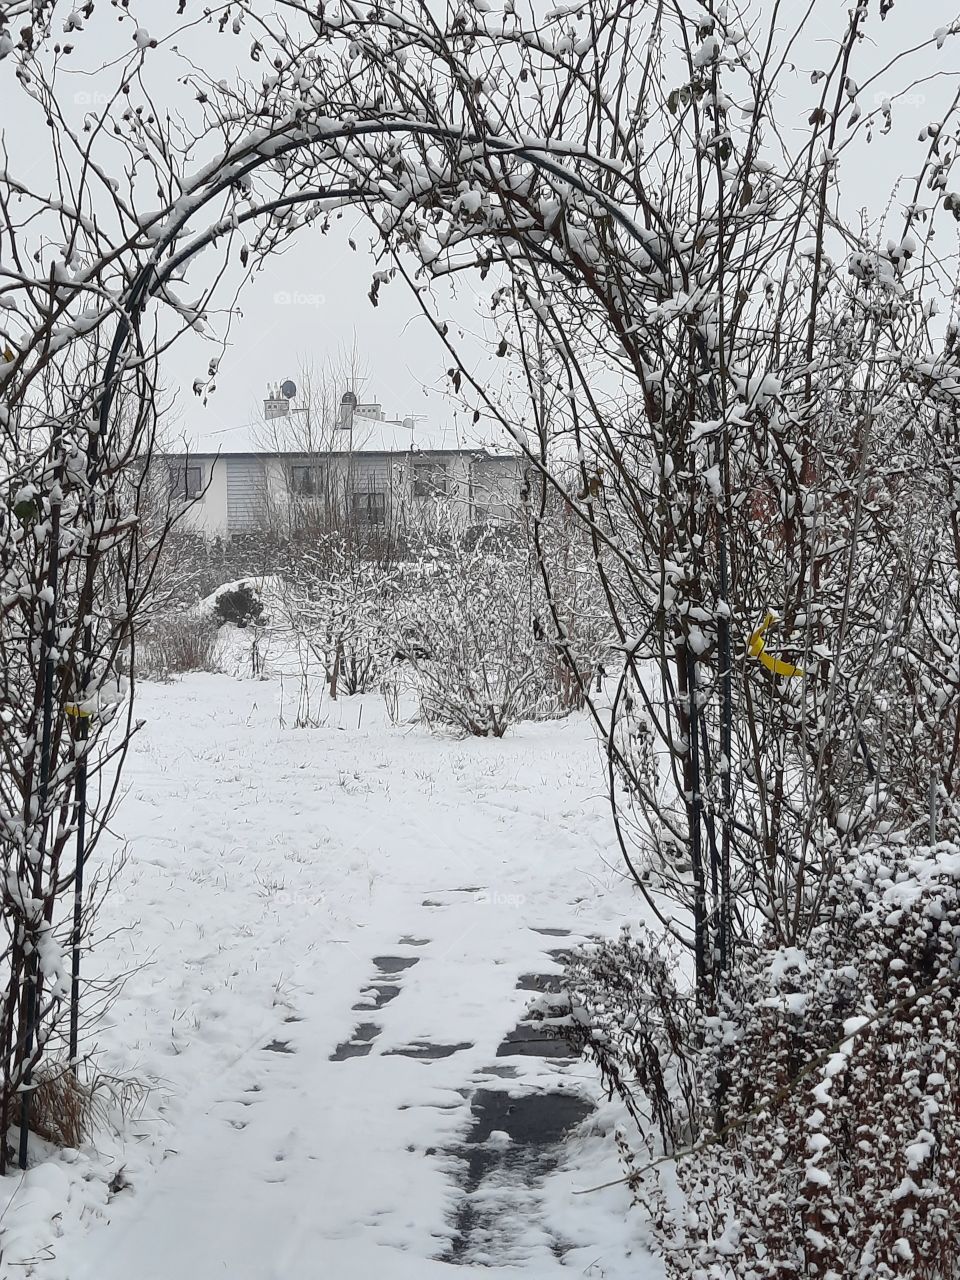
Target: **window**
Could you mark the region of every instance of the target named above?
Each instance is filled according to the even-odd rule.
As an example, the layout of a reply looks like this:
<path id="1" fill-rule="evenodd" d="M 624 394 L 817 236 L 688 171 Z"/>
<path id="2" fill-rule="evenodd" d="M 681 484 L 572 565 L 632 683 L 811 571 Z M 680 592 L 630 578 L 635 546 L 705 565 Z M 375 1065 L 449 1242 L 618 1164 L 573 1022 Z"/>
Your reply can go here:
<path id="1" fill-rule="evenodd" d="M 186 500 L 194 499 L 201 496 L 203 489 L 203 475 L 201 466 L 182 465 L 169 467 L 170 491 L 171 497 Z"/>
<path id="2" fill-rule="evenodd" d="M 447 469 L 443 463 L 431 462 L 414 462 L 413 467 L 413 492 L 415 497 L 428 497 L 447 493 Z"/>
<path id="3" fill-rule="evenodd" d="M 361 491 L 352 493 L 352 510 L 355 521 L 362 525 L 383 525 L 386 521 L 386 494 L 382 492 L 370 491 Z"/>
<path id="4" fill-rule="evenodd" d="M 304 465 L 293 465 L 290 471 L 290 492 L 296 497 L 315 497 L 320 489 L 320 473 L 317 468 Z"/>

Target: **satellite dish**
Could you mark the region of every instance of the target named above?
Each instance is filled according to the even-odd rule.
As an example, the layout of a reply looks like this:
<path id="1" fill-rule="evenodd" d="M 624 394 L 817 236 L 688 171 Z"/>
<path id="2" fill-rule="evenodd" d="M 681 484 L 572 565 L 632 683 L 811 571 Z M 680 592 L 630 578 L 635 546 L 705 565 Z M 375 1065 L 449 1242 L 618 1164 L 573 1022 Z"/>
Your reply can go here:
<path id="1" fill-rule="evenodd" d="M 280 388 L 280 392 L 282 397 L 288 400 L 295 398 L 297 391 L 296 385 L 293 381 L 288 379 L 283 382 Z"/>

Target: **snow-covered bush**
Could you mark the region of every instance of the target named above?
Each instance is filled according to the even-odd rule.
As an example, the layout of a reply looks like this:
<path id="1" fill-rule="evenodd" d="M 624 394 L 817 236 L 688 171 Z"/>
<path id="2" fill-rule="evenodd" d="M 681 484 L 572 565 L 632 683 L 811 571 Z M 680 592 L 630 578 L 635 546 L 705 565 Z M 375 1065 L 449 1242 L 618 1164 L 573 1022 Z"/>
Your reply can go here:
<path id="1" fill-rule="evenodd" d="M 549 691 L 546 661 L 546 640 L 537 628 L 537 584 L 526 549 L 508 540 L 492 548 L 486 540 L 453 540 L 444 545 L 423 546 L 414 562 L 405 567 L 393 600 L 393 614 L 389 625 L 393 662 L 402 665 L 419 700 L 422 720 L 431 727 L 468 736 L 502 736 L 513 722 L 546 714 Z"/>
<path id="2" fill-rule="evenodd" d="M 574 997 L 573 1015 L 566 1031 L 568 1038 L 594 1061 L 611 1096 L 616 1092 L 636 1125 L 641 1139 L 653 1152 L 652 1136 L 657 1133 L 663 1150 L 672 1153 L 688 1143 L 699 1128 L 697 1085 L 694 1069 L 698 1019 L 694 994 L 682 981 L 678 951 L 644 930 L 636 937 L 626 925 L 617 939 L 590 945 L 572 954 L 565 984 Z"/>
<path id="3" fill-rule="evenodd" d="M 689 1280 L 717 1277 L 746 1280 L 796 1275 L 950 1280 L 956 1276 L 955 1229 L 960 1187 L 960 1017 L 960 847 L 942 844 L 934 848 L 874 847 L 831 876 L 822 918 L 803 946 L 783 946 L 772 932 L 738 954 L 738 962 L 714 1002 L 705 1006 L 679 984 L 676 965 L 664 965 L 646 941 L 625 937 L 576 956 L 568 974 L 576 1012 L 568 1034 L 594 1059 L 639 1126 L 642 1156 L 621 1136 L 620 1146 L 630 1187 L 651 1212 L 669 1276 Z M 671 1163 L 653 1165 L 650 1135 L 655 1128 Z"/>
<path id="4" fill-rule="evenodd" d="M 192 607 L 213 590 L 223 578 L 214 580 L 210 571 L 208 542 L 200 535 L 177 530 L 169 532 L 158 546 L 154 538 L 154 520 L 158 521 L 162 532 L 165 513 L 149 511 L 141 519 L 140 534 L 145 556 L 153 562 L 154 570 L 150 596 L 143 614 L 167 613 Z"/>
<path id="5" fill-rule="evenodd" d="M 330 532 L 318 536 L 312 549 L 300 551 L 284 568 L 281 590 L 285 620 L 297 643 L 304 680 L 308 680 L 311 660 L 324 671 L 330 696 L 335 699 L 341 692 L 351 695 L 375 689 L 389 658 L 389 640 L 386 633 L 386 624 L 397 576 L 392 559 L 369 558 L 349 535 Z"/>
<path id="6" fill-rule="evenodd" d="M 257 625 L 261 620 L 264 610 L 263 604 L 248 582 L 240 582 L 236 588 L 222 591 L 217 595 L 214 608 L 214 618 L 217 625 L 231 624 L 240 628 Z"/>
<path id="7" fill-rule="evenodd" d="M 556 588 L 567 643 L 560 645 L 557 627 L 524 523 L 519 514 L 515 520 L 466 535 L 447 523 L 429 538 L 421 528 L 408 545 L 376 556 L 346 532 L 318 535 L 312 548 L 299 551 L 284 570 L 282 592 L 284 618 L 298 645 L 304 681 L 312 680 L 311 667 L 323 669 L 330 697 L 366 692 L 379 685 L 393 702 L 404 687 L 415 692 L 425 724 L 468 735 L 501 736 L 517 719 L 554 717 L 580 705 L 581 674 L 573 669 L 572 654 L 584 662 L 586 680 L 593 679 L 595 660 L 587 655 L 600 651 L 604 627 L 593 598 L 588 609 L 582 573 L 567 560 Z"/>

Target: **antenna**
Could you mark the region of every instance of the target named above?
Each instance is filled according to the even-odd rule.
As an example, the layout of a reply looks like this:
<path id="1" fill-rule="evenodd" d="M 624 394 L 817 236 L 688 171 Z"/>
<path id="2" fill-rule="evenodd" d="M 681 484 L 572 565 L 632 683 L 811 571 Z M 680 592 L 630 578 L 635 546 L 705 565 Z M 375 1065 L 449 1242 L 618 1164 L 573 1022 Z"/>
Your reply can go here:
<path id="1" fill-rule="evenodd" d="M 408 415 L 401 419 L 390 419 L 385 421 L 392 425 L 400 425 L 412 430 L 414 424 L 418 421 L 427 420 L 428 415 Z"/>

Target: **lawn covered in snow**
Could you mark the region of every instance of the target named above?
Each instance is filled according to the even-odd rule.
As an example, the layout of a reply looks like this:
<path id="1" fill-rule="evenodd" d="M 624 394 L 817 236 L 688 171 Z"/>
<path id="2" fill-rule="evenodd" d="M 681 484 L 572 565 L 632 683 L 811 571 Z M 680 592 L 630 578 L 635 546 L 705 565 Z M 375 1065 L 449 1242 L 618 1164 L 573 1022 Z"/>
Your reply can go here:
<path id="1" fill-rule="evenodd" d="M 278 682 L 196 674 L 167 685 L 141 685 L 137 711 L 147 720 L 130 755 L 113 848 L 101 846 L 100 860 L 126 846 L 127 860 L 98 925 L 101 937 L 87 974 L 130 974 L 122 992 L 90 1034 L 101 1070 L 152 1083 L 151 1093 L 120 1139 L 104 1131 L 82 1152 L 56 1153 L 25 1177 L 12 1173 L 0 1187 L 6 1206 L 0 1227 L 4 1267 L 45 1280 L 264 1279 L 289 1275 L 424 1280 L 473 1269 L 487 1276 L 647 1278 L 662 1274 L 643 1249 L 642 1226 L 622 1186 L 580 1197 L 573 1192 L 620 1176 L 609 1130 L 618 1112 L 606 1102 L 569 1134 L 547 1171 L 533 1163 L 489 1160 L 495 1174 L 471 1187 L 462 1150 L 478 1090 L 507 1090 L 512 1099 L 546 1091 L 601 1100 L 598 1082 L 587 1064 L 534 1052 L 496 1055 L 531 1000 L 523 977 L 559 974 L 558 950 L 579 938 L 613 933 L 642 910 L 616 864 L 598 747 L 587 716 L 517 728 L 501 741 L 433 738 L 417 725 L 391 726 L 374 696 L 328 704 L 326 724 L 304 731 L 278 727 Z M 511 1145 L 509 1133 L 494 1129 L 484 1141 L 490 1152 Z M 457 1252 L 457 1224 L 474 1224 Z"/>

